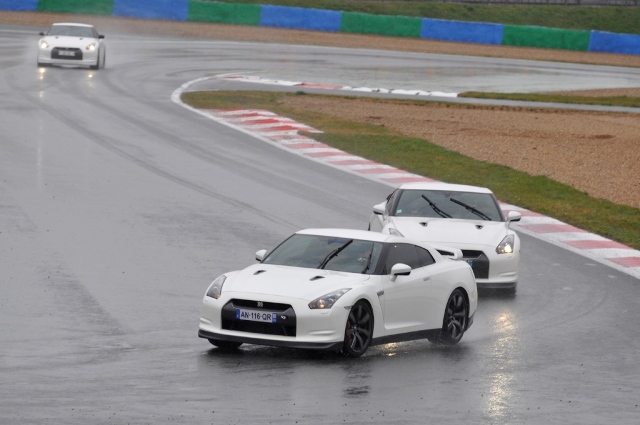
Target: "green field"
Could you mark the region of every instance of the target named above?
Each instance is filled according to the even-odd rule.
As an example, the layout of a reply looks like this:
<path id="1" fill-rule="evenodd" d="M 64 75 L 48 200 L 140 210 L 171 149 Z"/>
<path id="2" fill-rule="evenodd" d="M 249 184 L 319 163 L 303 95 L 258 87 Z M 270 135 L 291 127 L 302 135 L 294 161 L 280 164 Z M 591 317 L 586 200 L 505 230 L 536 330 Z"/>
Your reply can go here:
<path id="1" fill-rule="evenodd" d="M 192 92 L 183 94 L 183 101 L 196 108 L 211 109 L 253 108 L 269 110 L 281 115 L 289 117 L 322 130 L 322 134 L 313 134 L 314 139 L 348 152 L 415 173 L 446 182 L 490 187 L 501 201 L 520 206 L 555 218 L 578 227 L 620 242 L 636 249 L 640 249 L 640 209 L 620 205 L 590 196 L 569 186 L 542 176 L 533 176 L 507 167 L 473 159 L 435 145 L 426 140 L 406 137 L 385 127 L 352 122 L 321 114 L 291 108 L 283 105 L 281 100 L 288 96 L 307 95 L 300 93 L 296 94 L 255 92 Z"/>
<path id="2" fill-rule="evenodd" d="M 576 30 L 593 30 L 631 34 L 640 34 L 640 7 L 598 7 L 576 6 L 534 5 L 517 5 L 461 4 L 413 1 L 319 0 L 308 1 L 302 0 L 220 0 L 229 3 L 266 4 L 352 12 L 413 17 L 419 17 L 474 22 L 482 22 L 515 25 L 527 25 Z"/>

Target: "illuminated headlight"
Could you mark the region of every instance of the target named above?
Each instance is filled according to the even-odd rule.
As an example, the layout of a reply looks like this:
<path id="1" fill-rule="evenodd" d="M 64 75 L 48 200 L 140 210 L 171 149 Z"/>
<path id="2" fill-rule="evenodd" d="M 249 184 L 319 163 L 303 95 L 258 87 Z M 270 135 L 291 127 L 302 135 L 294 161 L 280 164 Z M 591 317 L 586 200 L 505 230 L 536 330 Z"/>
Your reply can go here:
<path id="1" fill-rule="evenodd" d="M 400 237 L 404 237 L 404 236 L 401 232 L 396 229 L 392 227 L 388 228 L 389 235 L 391 235 Z"/>
<path id="2" fill-rule="evenodd" d="M 219 298 L 221 294 L 222 288 L 226 279 L 226 275 L 222 275 L 220 276 L 214 280 L 207 291 L 206 296 L 217 299 Z"/>
<path id="3" fill-rule="evenodd" d="M 330 309 L 335 303 L 335 302 L 352 288 L 344 288 L 325 295 L 314 300 L 308 304 L 310 309 Z"/>
<path id="4" fill-rule="evenodd" d="M 46 41 L 41 41 L 40 46 L 40 48 L 45 49 L 46 49 L 50 46 L 49 45 Z"/>
<path id="5" fill-rule="evenodd" d="M 93 43 L 91 44 L 90 44 L 86 46 L 86 50 L 90 51 L 94 51 L 96 49 L 96 45 L 97 44 Z"/>
<path id="6" fill-rule="evenodd" d="M 507 235 L 496 248 L 496 252 L 499 254 L 510 254 L 514 252 L 514 239 L 515 241 L 514 235 Z"/>

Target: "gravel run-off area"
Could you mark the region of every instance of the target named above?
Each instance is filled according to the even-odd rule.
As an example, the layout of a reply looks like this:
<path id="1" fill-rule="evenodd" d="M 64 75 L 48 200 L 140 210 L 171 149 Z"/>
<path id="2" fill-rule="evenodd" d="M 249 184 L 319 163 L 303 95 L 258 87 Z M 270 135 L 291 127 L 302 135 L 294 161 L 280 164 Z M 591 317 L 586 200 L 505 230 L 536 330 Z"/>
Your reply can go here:
<path id="1" fill-rule="evenodd" d="M 534 109 L 487 106 L 447 105 L 429 102 L 419 105 L 404 105 L 397 102 L 374 102 L 364 99 L 334 99 L 305 96 L 298 96 L 287 100 L 294 106 L 364 122 L 383 125 L 409 136 L 424 138 L 434 143 L 476 159 L 501 164 L 535 175 L 544 175 L 572 186 L 595 197 L 640 208 L 640 116 L 635 114 Z M 74 16 L 61 14 L 1 11 L 0 23 L 35 26 L 45 28 L 53 22 L 76 21 L 95 25 L 101 33 L 136 33 L 159 34 L 253 41 L 384 49 L 402 51 L 454 54 L 623 66 L 640 68 L 640 55 L 625 55 L 480 45 L 364 35 L 328 33 L 242 26 L 164 21 L 147 21 L 99 16 Z M 640 87 L 626 89 L 600 90 L 573 93 L 591 96 L 640 96 Z"/>

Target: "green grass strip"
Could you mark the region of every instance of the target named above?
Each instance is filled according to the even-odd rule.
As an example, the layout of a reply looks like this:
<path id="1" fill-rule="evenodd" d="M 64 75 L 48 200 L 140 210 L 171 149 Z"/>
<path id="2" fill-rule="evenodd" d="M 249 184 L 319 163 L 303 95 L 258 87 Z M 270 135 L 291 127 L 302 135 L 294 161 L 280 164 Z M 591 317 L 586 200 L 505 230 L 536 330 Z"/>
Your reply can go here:
<path id="1" fill-rule="evenodd" d="M 609 106 L 634 107 L 640 107 L 640 97 L 618 96 L 595 97 L 587 96 L 572 96 L 548 94 L 512 93 L 471 92 L 466 92 L 458 95 L 459 97 L 509 100 L 524 101 L 575 104 L 594 105 Z"/>
<path id="2" fill-rule="evenodd" d="M 301 93 L 232 92 L 191 92 L 183 94 L 182 100 L 193 107 L 203 109 L 266 109 L 322 130 L 322 134 L 312 134 L 314 139 L 350 153 L 421 175 L 446 182 L 488 187 L 502 201 L 550 216 L 572 225 L 622 243 L 636 249 L 640 249 L 640 209 L 635 208 L 592 197 L 572 187 L 542 176 L 533 176 L 508 167 L 477 160 L 443 148 L 423 139 L 408 137 L 382 126 L 354 122 L 287 106 L 282 103 L 287 96 L 306 95 Z M 372 198 L 372 204 L 379 201 Z"/>

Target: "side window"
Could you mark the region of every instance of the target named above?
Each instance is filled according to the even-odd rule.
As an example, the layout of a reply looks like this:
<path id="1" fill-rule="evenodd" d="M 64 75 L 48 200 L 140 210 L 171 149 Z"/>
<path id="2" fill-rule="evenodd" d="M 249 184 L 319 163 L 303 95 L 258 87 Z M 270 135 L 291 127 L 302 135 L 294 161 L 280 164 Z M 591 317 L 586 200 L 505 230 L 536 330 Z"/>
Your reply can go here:
<path id="1" fill-rule="evenodd" d="M 413 269 L 421 266 L 418 259 L 418 255 L 414 245 L 398 243 L 400 244 L 391 244 L 388 251 L 383 274 L 389 274 L 394 264 L 401 263 L 409 265 Z"/>
<path id="2" fill-rule="evenodd" d="M 385 208 L 385 213 L 388 217 L 389 216 L 395 215 L 394 212 L 395 205 L 397 201 L 398 196 L 400 192 L 399 190 L 396 190 L 392 193 L 391 193 L 387 199 L 387 202 Z"/>
<path id="3" fill-rule="evenodd" d="M 416 246 L 416 248 L 418 256 L 419 263 L 419 267 L 422 267 L 430 265 L 436 262 L 429 251 L 423 248 Z"/>

